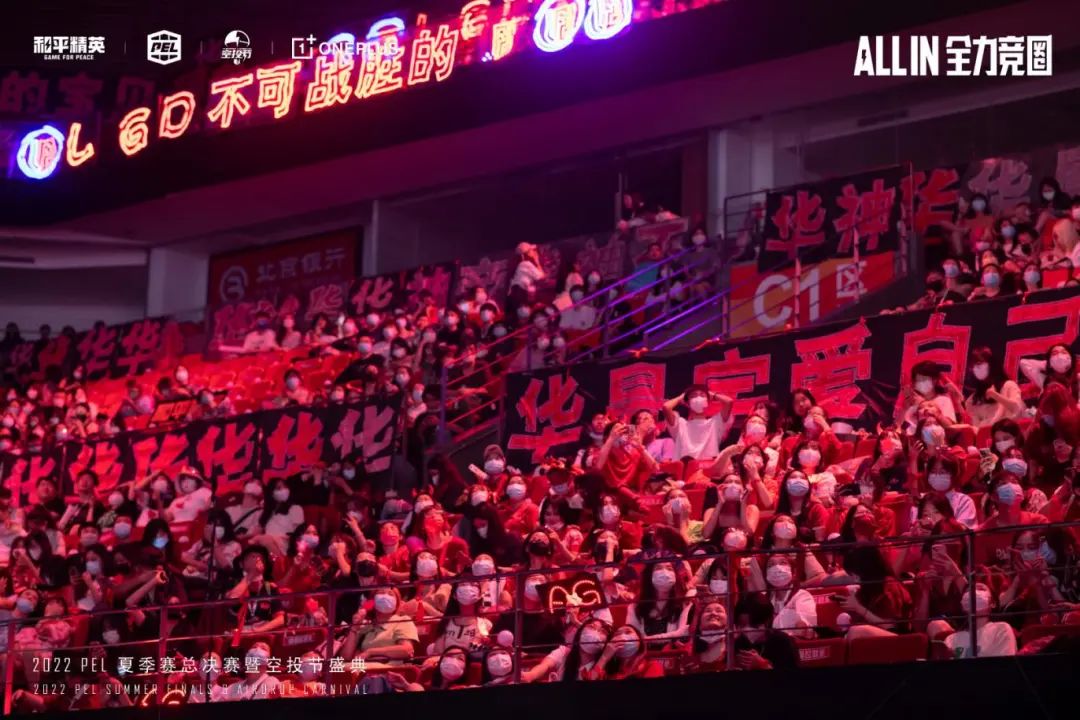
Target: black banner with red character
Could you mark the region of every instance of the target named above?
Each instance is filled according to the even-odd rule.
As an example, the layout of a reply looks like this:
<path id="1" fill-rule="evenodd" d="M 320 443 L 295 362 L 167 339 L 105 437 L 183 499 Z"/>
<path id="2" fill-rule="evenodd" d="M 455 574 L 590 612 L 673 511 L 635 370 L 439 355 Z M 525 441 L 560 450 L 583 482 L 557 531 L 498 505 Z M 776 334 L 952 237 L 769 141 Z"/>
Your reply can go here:
<path id="1" fill-rule="evenodd" d="M 910 174 L 906 168 L 898 166 L 854 175 L 791 187 L 769 192 L 766 198 L 764 236 L 765 242 L 758 260 L 761 271 L 774 269 L 798 258 L 803 262 L 820 262 L 831 258 L 852 256 L 856 240 L 863 255 L 898 249 L 902 194 L 901 185 Z"/>
<path id="2" fill-rule="evenodd" d="M 110 438 L 81 443 L 73 442 L 35 454 L 0 453 L 0 483 L 12 490 L 15 501 L 20 504 L 36 502 L 36 482 L 43 477 L 59 478 L 63 495 L 72 494 L 75 480 L 84 470 L 92 470 L 99 478 L 98 493 L 103 494 L 117 486 L 163 472 L 174 478 L 185 465 L 196 468 L 213 483 L 217 496 L 239 491 L 245 481 L 293 475 L 319 462 L 330 464 L 352 457 L 360 458 L 369 474 L 389 470 L 397 427 L 395 402 L 373 402 L 263 411 L 220 420 L 194 422 L 179 428 L 125 433 Z"/>
<path id="3" fill-rule="evenodd" d="M 736 420 L 744 417 L 758 400 L 770 400 L 786 408 L 793 388 L 808 388 L 832 420 L 872 430 L 878 422 L 891 423 L 900 388 L 910 384 L 911 367 L 923 360 L 935 361 L 955 384 L 970 394 L 968 367 L 970 352 L 985 345 L 1002 361 L 1007 377 L 1018 382 L 1026 398 L 1037 394 L 1037 389 L 1020 371 L 1021 359 L 1042 360 L 1051 345 L 1063 342 L 1080 354 L 1080 290 L 1069 288 L 1030 294 L 1025 302 L 1020 296 L 947 306 L 938 310 L 886 315 L 720 345 L 670 358 L 581 365 L 507 377 L 508 404 L 502 433 L 513 465 L 525 466 L 539 462 L 546 454 L 570 454 L 593 414 L 604 413 L 627 419 L 638 409 L 659 411 L 664 400 L 681 394 L 690 384 L 705 384 L 710 390 L 733 397 Z"/>
<path id="4" fill-rule="evenodd" d="M 53 377 L 57 379 L 71 376 L 76 367 L 82 366 L 85 371 L 84 380 L 134 376 L 152 368 L 173 363 L 186 352 L 186 335 L 191 334 L 191 328 L 184 328 L 181 323 L 171 317 L 157 317 L 114 326 L 99 325 L 88 331 L 71 335 L 62 334 L 45 341 L 29 341 L 18 344 L 8 355 L 6 366 L 20 383 L 37 382 Z"/>
<path id="5" fill-rule="evenodd" d="M 457 263 L 443 263 L 424 266 L 371 277 L 358 278 L 351 286 L 348 301 L 349 312 L 359 318 L 370 311 L 382 313 L 399 308 L 419 308 L 418 295 L 425 290 L 431 294 L 436 307 L 445 309 L 450 301 L 452 288 L 456 277 Z"/>

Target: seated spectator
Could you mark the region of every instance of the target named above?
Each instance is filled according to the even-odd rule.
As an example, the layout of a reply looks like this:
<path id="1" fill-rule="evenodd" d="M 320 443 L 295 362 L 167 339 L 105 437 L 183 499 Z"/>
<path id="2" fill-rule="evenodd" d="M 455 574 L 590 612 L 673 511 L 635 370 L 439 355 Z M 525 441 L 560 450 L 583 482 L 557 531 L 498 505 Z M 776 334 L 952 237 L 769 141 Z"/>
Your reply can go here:
<path id="1" fill-rule="evenodd" d="M 1024 408 L 1019 386 L 1007 378 L 999 360 L 995 360 L 991 350 L 986 347 L 979 347 L 973 351 L 970 362 L 974 391 L 967 399 L 966 408 L 971 418 L 971 424 L 977 428 L 990 427 L 1002 419 L 1012 419 L 1019 417 Z"/>
<path id="2" fill-rule="evenodd" d="M 416 626 L 409 617 L 400 613 L 401 599 L 400 593 L 394 588 L 382 588 L 375 591 L 372 609 L 360 608 L 353 617 L 353 622 L 340 653 L 346 659 L 361 658 L 368 662 L 399 664 L 413 658 L 419 642 Z"/>
<path id="3" fill-rule="evenodd" d="M 649 648 L 657 650 L 664 648 L 673 641 L 684 640 L 689 637 L 690 616 L 693 610 L 693 603 L 689 600 L 686 578 L 676 571 L 676 565 L 671 562 L 658 562 L 647 565 L 642 572 L 641 584 L 636 604 L 630 606 L 627 617 L 627 624 L 634 626 L 644 638 Z"/>
<path id="4" fill-rule="evenodd" d="M 272 327 L 269 315 L 264 312 L 258 312 L 255 317 L 254 327 L 245 335 L 240 352 L 247 354 L 265 352 L 279 349 L 275 333 Z"/>
<path id="5" fill-rule="evenodd" d="M 729 397 L 709 392 L 704 385 L 693 385 L 683 394 L 664 403 L 664 412 L 668 427 L 675 441 L 675 455 L 681 459 L 687 457 L 698 459 L 712 458 L 718 456 L 720 443 L 725 439 L 731 427 L 731 418 L 732 401 Z M 676 411 L 677 406 L 685 402 L 690 414 L 685 418 Z M 710 401 L 719 404 L 718 410 L 710 417 L 707 413 Z"/>
<path id="6" fill-rule="evenodd" d="M 989 620 L 994 608 L 992 593 L 989 587 L 983 583 L 977 583 L 974 590 L 975 600 L 973 609 L 970 594 L 965 594 L 962 601 L 964 612 L 975 616 L 976 651 L 979 657 L 990 657 L 1013 656 L 1017 651 L 1017 640 L 1012 628 L 1008 623 Z M 960 630 L 949 635 L 945 640 L 946 646 L 954 658 L 969 658 L 974 656 L 970 630 Z"/>
<path id="7" fill-rule="evenodd" d="M 735 667 L 740 670 L 791 669 L 798 667 L 799 655 L 793 639 L 785 633 L 772 629 L 773 619 L 773 606 L 761 593 L 752 593 L 746 595 L 739 600 L 734 609 L 735 618 L 734 623 L 736 633 L 734 641 L 735 657 Z"/>
<path id="8" fill-rule="evenodd" d="M 889 632 L 902 631 L 911 615 L 911 599 L 904 587 L 894 576 L 879 547 L 872 543 L 862 543 L 847 552 L 844 558 L 844 571 L 859 583 L 856 592 L 842 596 L 839 601 L 840 605 L 851 617 L 851 626 L 847 633 L 847 639 L 880 636 Z"/>

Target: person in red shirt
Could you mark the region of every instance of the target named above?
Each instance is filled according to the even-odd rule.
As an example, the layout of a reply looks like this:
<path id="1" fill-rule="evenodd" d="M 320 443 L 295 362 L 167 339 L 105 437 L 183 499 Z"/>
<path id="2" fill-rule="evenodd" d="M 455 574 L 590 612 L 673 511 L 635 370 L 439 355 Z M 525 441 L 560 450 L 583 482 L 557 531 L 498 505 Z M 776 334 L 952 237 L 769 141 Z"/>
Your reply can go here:
<path id="1" fill-rule="evenodd" d="M 594 679 L 654 678 L 663 676 L 662 667 L 654 660 L 648 658 L 641 632 L 631 625 L 623 625 L 614 632 L 597 662 L 598 671 Z"/>
<path id="2" fill-rule="evenodd" d="M 687 673 L 701 673 L 722 671 L 727 669 L 727 646 L 725 640 L 727 633 L 727 614 L 724 603 L 714 597 L 705 601 L 700 610 L 700 619 L 690 645 L 690 656 L 683 665 L 683 671 Z"/>
<path id="3" fill-rule="evenodd" d="M 810 482 L 806 473 L 801 470 L 794 469 L 788 471 L 781 486 L 776 511 L 776 515 L 788 515 L 795 520 L 798 531 L 798 539 L 803 542 L 821 542 L 825 540 L 829 519 L 829 512 L 820 501 L 810 495 Z"/>
<path id="4" fill-rule="evenodd" d="M 1021 507 L 1024 496 L 1020 478 L 1012 473 L 1003 470 L 994 475 L 984 502 L 984 510 L 987 520 L 977 527 L 978 536 L 976 544 L 976 561 L 981 564 L 1007 566 L 1011 561 L 1009 550 L 1011 532 L 994 532 L 1002 528 L 1048 523 L 1046 517 L 1040 514 L 1023 511 Z"/>
<path id="5" fill-rule="evenodd" d="M 852 626 L 847 633 L 848 639 L 886 635 L 903 630 L 912 615 L 912 602 L 907 591 L 894 575 L 879 547 L 872 543 L 857 545 L 845 555 L 843 563 L 845 572 L 860 583 L 857 592 L 844 596 L 840 601 L 840 605 L 851 617 Z"/>
<path id="6" fill-rule="evenodd" d="M 616 422 L 607 429 L 605 440 L 599 451 L 596 464 L 604 478 L 606 485 L 612 489 L 626 488 L 632 491 L 640 491 L 649 477 L 658 470 L 658 464 L 641 442 L 635 427 Z"/>
<path id="7" fill-rule="evenodd" d="M 380 525 L 379 536 L 378 563 L 387 569 L 390 578 L 396 582 L 403 582 L 408 580 L 411 567 L 411 557 L 408 549 L 402 541 L 400 527 L 394 522 L 385 522 Z"/>
<path id="8" fill-rule="evenodd" d="M 539 507 L 528 497 L 528 487 L 524 478 L 520 475 L 512 475 L 506 484 L 504 498 L 498 502 L 497 509 L 500 519 L 508 532 L 523 535 L 536 528 L 540 517 Z"/>

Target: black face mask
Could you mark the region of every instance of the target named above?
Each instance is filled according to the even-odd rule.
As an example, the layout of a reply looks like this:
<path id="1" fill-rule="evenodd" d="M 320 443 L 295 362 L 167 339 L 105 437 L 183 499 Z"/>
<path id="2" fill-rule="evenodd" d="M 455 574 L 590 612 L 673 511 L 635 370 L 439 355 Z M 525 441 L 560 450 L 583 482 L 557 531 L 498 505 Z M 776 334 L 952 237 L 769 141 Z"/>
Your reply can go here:
<path id="1" fill-rule="evenodd" d="M 527 549 L 529 554 L 543 557 L 551 555 L 552 549 L 550 543 L 538 540 L 533 540 L 528 543 Z"/>
<path id="2" fill-rule="evenodd" d="M 927 288 L 936 293 L 941 292 L 944 288 L 944 280 L 931 280 L 927 282 Z"/>
<path id="3" fill-rule="evenodd" d="M 377 569 L 378 567 L 376 562 L 369 560 L 365 560 L 357 563 L 356 572 L 359 577 L 374 577 L 377 573 Z"/>

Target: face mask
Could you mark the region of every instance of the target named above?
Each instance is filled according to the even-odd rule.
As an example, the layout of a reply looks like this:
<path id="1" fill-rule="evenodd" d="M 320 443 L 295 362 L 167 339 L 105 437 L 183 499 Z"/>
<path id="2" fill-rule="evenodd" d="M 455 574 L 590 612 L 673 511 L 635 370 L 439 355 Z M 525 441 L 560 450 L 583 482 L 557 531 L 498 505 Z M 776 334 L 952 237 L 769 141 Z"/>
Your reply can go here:
<path id="1" fill-rule="evenodd" d="M 113 527 L 113 531 L 117 538 L 121 539 L 125 539 L 130 536 L 132 526 L 128 523 L 116 523 Z"/>
<path id="2" fill-rule="evenodd" d="M 788 523 L 782 523 L 776 525 L 774 529 L 775 537 L 782 540 L 791 540 L 795 538 L 797 533 L 795 525 Z"/>
<path id="3" fill-rule="evenodd" d="M 1028 469 L 1028 465 L 1026 461 L 1020 458 L 1009 458 L 1002 461 L 1002 467 L 1004 470 L 1020 477 L 1026 477 Z"/>
<path id="4" fill-rule="evenodd" d="M 1046 190 L 1041 193 L 1043 199 L 1048 202 L 1052 201 L 1055 195 L 1054 190 Z"/>
<path id="5" fill-rule="evenodd" d="M 427 578 L 434 577 L 437 571 L 437 563 L 434 559 L 428 558 L 418 560 L 416 567 L 418 577 Z"/>
<path id="6" fill-rule="evenodd" d="M 665 591 L 669 590 L 675 585 L 676 579 L 674 571 L 661 570 L 655 572 L 652 577 L 652 586 L 658 590 Z"/>
<path id="7" fill-rule="evenodd" d="M 610 525 L 618 521 L 620 517 L 620 512 L 617 507 L 610 505 L 606 505 L 601 508 L 599 515 L 602 523 Z"/>
<path id="8" fill-rule="evenodd" d="M 495 326 L 492 331 L 495 338 L 501 338 L 505 336 L 507 332 L 506 328 L 500 325 L 499 326 Z"/>
<path id="9" fill-rule="evenodd" d="M 406 350 L 401 347 L 396 347 L 391 352 L 392 356 L 397 359 L 403 358 L 406 354 Z"/>
<path id="10" fill-rule="evenodd" d="M 688 405 L 693 412 L 698 413 L 703 413 L 708 405 L 708 401 L 706 397 L 698 395 L 689 400 Z"/>
<path id="11" fill-rule="evenodd" d="M 972 371 L 974 376 L 977 380 L 984 381 L 986 380 L 989 374 L 989 367 L 987 363 L 980 363 L 973 366 Z"/>
<path id="12" fill-rule="evenodd" d="M 486 491 L 479 491 L 477 492 L 473 492 L 470 497 L 470 501 L 473 506 L 478 506 L 488 501 L 489 496 Z"/>
<path id="13" fill-rule="evenodd" d="M 583 651 L 593 655 L 598 654 L 602 649 L 606 641 L 606 637 L 600 632 L 592 628 L 587 628 L 580 634 L 580 646 Z"/>
<path id="14" fill-rule="evenodd" d="M 286 502 L 289 498 L 289 489 L 281 488 L 274 490 L 273 495 L 274 500 L 278 502 Z"/>
<path id="15" fill-rule="evenodd" d="M 1040 273 L 1035 271 L 1029 271 L 1024 274 L 1023 278 L 1026 285 L 1034 286 L 1038 285 L 1041 279 Z"/>
<path id="16" fill-rule="evenodd" d="M 477 535 L 482 539 L 487 539 L 488 535 L 489 526 L 485 526 L 483 527 L 479 527 L 475 528 Z"/>
<path id="17" fill-rule="evenodd" d="M 707 239 L 705 235 L 700 233 L 695 233 L 691 239 L 693 244 L 699 247 L 705 244 Z"/>
<path id="18" fill-rule="evenodd" d="M 1015 446 L 1015 441 L 1011 439 L 1006 439 L 995 442 L 995 447 L 1000 454 Z"/>
<path id="19" fill-rule="evenodd" d="M 810 487 L 808 479 L 797 477 L 787 479 L 786 485 L 789 495 L 793 497 L 802 497 L 808 494 Z"/>
<path id="20" fill-rule="evenodd" d="M 509 498 L 516 501 L 523 499 L 526 495 L 526 487 L 520 483 L 507 486 L 506 493 Z"/>
<path id="21" fill-rule="evenodd" d="M 480 312 L 480 318 L 482 322 L 486 323 L 490 323 L 493 318 L 493 313 L 489 310 L 485 310 Z"/>
<path id="22" fill-rule="evenodd" d="M 407 385 L 410 380 L 410 375 L 400 374 L 395 377 L 395 382 L 399 387 L 403 387 Z"/>
<path id="23" fill-rule="evenodd" d="M 779 564 L 770 566 L 766 572 L 766 577 L 767 581 L 772 587 L 779 588 L 787 587 L 791 584 L 793 575 L 792 569 L 786 565 Z"/>
<path id="24" fill-rule="evenodd" d="M 394 595 L 387 594 L 375 595 L 374 602 L 374 606 L 377 612 L 384 614 L 389 614 L 395 611 L 397 606 L 397 601 Z"/>
<path id="25" fill-rule="evenodd" d="M 25 598 L 20 597 L 16 602 L 16 608 L 25 614 L 31 613 L 34 609 L 34 605 L 32 602 Z"/>
<path id="26" fill-rule="evenodd" d="M 436 334 L 431 331 L 425 331 L 422 336 L 423 342 L 429 343 L 434 342 L 436 338 Z"/>
<path id="27" fill-rule="evenodd" d="M 525 597 L 533 601 L 537 601 L 540 599 L 538 587 L 544 582 L 540 581 L 526 581 L 524 588 L 524 593 Z"/>
<path id="28" fill-rule="evenodd" d="M 921 434 L 924 444 L 930 447 L 935 447 L 943 444 L 944 440 L 944 428 L 936 425 L 924 427 Z"/>
<path id="29" fill-rule="evenodd" d="M 1066 373 L 1070 368 L 1072 364 L 1072 358 L 1068 355 L 1059 353 L 1052 356 L 1049 361 L 1051 368 L 1056 372 L 1060 374 Z"/>
<path id="30" fill-rule="evenodd" d="M 472 570 L 473 574 L 479 577 L 485 577 L 494 574 L 494 565 L 492 562 L 484 561 L 473 561 Z"/>
<path id="31" fill-rule="evenodd" d="M 319 543 L 319 538 L 317 535 L 305 534 L 300 539 L 302 544 L 309 550 L 315 549 Z"/>
<path id="32" fill-rule="evenodd" d="M 766 436 L 766 427 L 758 423 L 754 423 L 746 426 L 745 433 L 746 438 L 751 442 L 760 442 Z"/>
<path id="33" fill-rule="evenodd" d="M 509 654 L 504 653 L 489 655 L 486 662 L 489 673 L 493 676 L 498 677 L 504 677 L 510 674 L 513 669 L 513 661 Z"/>
<path id="34" fill-rule="evenodd" d="M 362 342 L 357 345 L 358 351 L 362 354 L 367 354 L 371 352 L 372 348 L 371 343 L 367 342 Z"/>
<path id="35" fill-rule="evenodd" d="M 715 578 L 709 581 L 709 588 L 711 593 L 718 595 L 726 594 L 728 591 L 728 583 L 726 579 L 722 578 Z"/>
<path id="36" fill-rule="evenodd" d="M 730 531 L 724 537 L 723 544 L 725 549 L 729 551 L 742 551 L 747 547 L 748 539 L 745 533 L 740 531 Z"/>
<path id="37" fill-rule="evenodd" d="M 956 278 L 959 274 L 959 266 L 952 264 L 946 264 L 943 269 L 945 276 L 948 278 Z"/>
<path id="38" fill-rule="evenodd" d="M 159 536 L 154 539 L 152 543 L 154 547 L 160 550 L 165 548 L 167 546 L 169 539 L 163 536 Z"/>
<path id="39" fill-rule="evenodd" d="M 119 643 L 120 639 L 120 633 L 116 630 L 106 630 L 102 632 L 102 638 L 105 643 L 111 645 Z"/>
<path id="40" fill-rule="evenodd" d="M 971 208 L 977 212 L 981 212 L 985 210 L 986 206 L 986 202 L 982 199 L 974 199 L 971 204 Z"/>
<path id="41" fill-rule="evenodd" d="M 92 576 L 96 576 L 100 574 L 102 569 L 101 561 L 86 561 L 86 571 Z"/>
<path id="42" fill-rule="evenodd" d="M 998 498 L 1004 505 L 1012 505 L 1018 502 L 1022 497 L 1022 489 L 1017 483 L 1005 483 L 997 487 L 996 492 Z"/>
<path id="43" fill-rule="evenodd" d="M 490 475 L 497 475 L 502 473 L 505 468 L 505 461 L 497 458 L 493 458 L 486 461 L 484 465 L 484 470 Z"/>
<path id="44" fill-rule="evenodd" d="M 737 501 L 742 497 L 743 491 L 741 486 L 731 483 L 726 483 L 721 487 L 723 500 L 731 502 Z"/>
<path id="45" fill-rule="evenodd" d="M 389 341 L 395 339 L 397 336 L 397 331 L 396 327 L 387 327 L 383 329 L 383 336 L 385 340 Z"/>
<path id="46" fill-rule="evenodd" d="M 223 539 L 225 532 L 225 528 L 220 526 L 215 526 L 214 531 L 214 537 L 218 540 Z"/>
<path id="47" fill-rule="evenodd" d="M 631 637 L 623 636 L 617 640 L 617 644 L 616 655 L 621 658 L 626 659 L 634 657 L 638 652 L 640 648 L 640 641 L 635 637 Z"/>
<path id="48" fill-rule="evenodd" d="M 998 286 L 1000 282 L 1000 276 L 996 273 L 986 273 L 983 277 L 983 283 L 986 287 L 990 288 L 994 288 Z"/>
<path id="49" fill-rule="evenodd" d="M 265 652 L 257 650 L 252 650 L 247 653 L 246 658 L 245 667 L 257 667 L 261 668 L 266 662 L 269 656 Z"/>
<path id="50" fill-rule="evenodd" d="M 459 679 L 464 675 L 465 669 L 465 662 L 462 658 L 456 657 L 444 657 L 439 663 L 440 673 L 445 681 L 455 681 Z"/>
<path id="51" fill-rule="evenodd" d="M 934 390 L 934 384 L 932 380 L 926 379 L 920 379 L 915 382 L 914 386 L 917 393 L 924 396 L 928 396 L 932 394 Z"/>
<path id="52" fill-rule="evenodd" d="M 13 427 L 15 423 L 14 418 L 7 414 L 2 421 L 3 427 L 9 428 Z"/>
<path id="53" fill-rule="evenodd" d="M 1032 562 L 1036 560 L 1039 556 L 1038 550 L 1025 549 L 1020 552 L 1021 558 L 1026 562 Z"/>
<path id="54" fill-rule="evenodd" d="M 80 536 L 80 546 L 84 548 L 88 547 L 92 545 L 96 544 L 99 538 L 95 535 L 88 534 Z"/>
<path id="55" fill-rule="evenodd" d="M 933 473 L 928 476 L 928 483 L 933 490 L 940 492 L 945 492 L 951 488 L 952 483 L 952 479 L 950 475 L 946 473 Z"/>
<path id="56" fill-rule="evenodd" d="M 108 500 L 109 506 L 114 510 L 122 505 L 124 501 L 124 496 L 120 493 L 111 493 Z"/>
<path id="57" fill-rule="evenodd" d="M 820 462 L 821 458 L 821 454 L 817 450 L 805 449 L 800 451 L 798 457 L 800 464 L 804 467 L 816 468 Z"/>
<path id="58" fill-rule="evenodd" d="M 473 605 L 479 600 L 480 594 L 479 588 L 473 585 L 461 585 L 455 591 L 455 596 L 459 603 L 464 606 L 469 606 Z"/>

